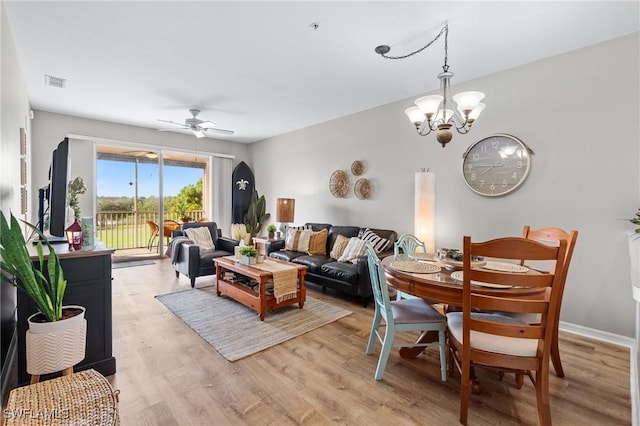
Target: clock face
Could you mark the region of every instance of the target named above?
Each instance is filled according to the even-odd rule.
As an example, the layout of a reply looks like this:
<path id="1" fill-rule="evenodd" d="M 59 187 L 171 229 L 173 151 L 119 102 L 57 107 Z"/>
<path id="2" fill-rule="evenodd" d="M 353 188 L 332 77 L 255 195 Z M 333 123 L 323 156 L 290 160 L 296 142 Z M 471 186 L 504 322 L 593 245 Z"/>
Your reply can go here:
<path id="1" fill-rule="evenodd" d="M 511 192 L 520 186 L 529 174 L 531 162 L 530 152 L 523 142 L 513 136 L 504 134 L 495 134 L 482 139 L 471 146 L 463 156 L 463 174 L 465 181 L 471 190 L 481 195 L 488 196 L 500 196 Z"/>

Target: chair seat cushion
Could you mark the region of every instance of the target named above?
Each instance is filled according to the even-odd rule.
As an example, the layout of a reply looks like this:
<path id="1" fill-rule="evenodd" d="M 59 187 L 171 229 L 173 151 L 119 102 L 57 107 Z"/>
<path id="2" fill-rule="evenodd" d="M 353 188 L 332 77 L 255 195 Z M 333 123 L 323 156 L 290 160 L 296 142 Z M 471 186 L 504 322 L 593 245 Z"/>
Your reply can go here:
<path id="1" fill-rule="evenodd" d="M 422 299 L 405 299 L 401 300 L 391 301 L 391 309 L 395 323 L 400 324 L 431 323 L 442 323 L 444 328 L 445 322 L 445 318 L 428 303 Z"/>
<path id="2" fill-rule="evenodd" d="M 223 250 L 212 250 L 210 251 L 200 252 L 200 267 L 209 266 L 213 266 L 213 259 L 215 258 L 232 255 L 233 254 Z"/>
<path id="3" fill-rule="evenodd" d="M 478 350 L 508 355 L 529 357 L 536 356 L 538 341 L 537 339 L 516 338 L 489 334 L 475 331 L 472 330 L 470 335 L 472 348 Z M 446 314 L 447 322 L 447 326 L 452 336 L 458 341 L 462 343 L 462 330 L 463 316 L 462 312 L 451 312 Z M 476 319 L 498 322 L 508 324 L 524 324 L 515 318 L 499 314 L 485 313 L 472 313 L 472 317 Z"/>
<path id="4" fill-rule="evenodd" d="M 350 263 L 332 261 L 324 264 L 321 267 L 322 276 L 336 280 L 345 282 L 350 284 L 357 285 L 358 281 L 358 269 L 356 264 Z"/>

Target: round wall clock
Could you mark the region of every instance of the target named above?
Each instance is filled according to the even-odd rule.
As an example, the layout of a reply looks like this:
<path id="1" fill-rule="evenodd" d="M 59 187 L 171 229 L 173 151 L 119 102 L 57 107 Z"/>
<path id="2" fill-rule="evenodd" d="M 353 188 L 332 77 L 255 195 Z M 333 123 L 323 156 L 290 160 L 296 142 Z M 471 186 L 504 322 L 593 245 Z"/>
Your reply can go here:
<path id="1" fill-rule="evenodd" d="M 528 176 L 530 170 L 532 153 L 524 143 L 516 137 L 505 134 L 495 134 L 481 139 L 469 147 L 463 155 L 463 177 L 469 188 L 480 195 L 493 197 L 508 194 L 520 186 Z"/>

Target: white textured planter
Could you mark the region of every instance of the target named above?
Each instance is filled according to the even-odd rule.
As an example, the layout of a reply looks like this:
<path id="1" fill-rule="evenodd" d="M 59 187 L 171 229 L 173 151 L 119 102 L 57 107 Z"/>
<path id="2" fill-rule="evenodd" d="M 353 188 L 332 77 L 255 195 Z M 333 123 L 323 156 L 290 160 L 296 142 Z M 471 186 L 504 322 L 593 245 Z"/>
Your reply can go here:
<path id="1" fill-rule="evenodd" d="M 241 255 L 240 262 L 240 263 L 247 266 L 251 265 L 256 264 L 256 257 L 242 256 Z"/>
<path id="2" fill-rule="evenodd" d="M 74 317 L 58 321 L 41 323 L 31 322 L 33 315 L 28 318 L 30 328 L 26 333 L 25 339 L 26 347 L 26 364 L 27 373 L 31 375 L 41 375 L 60 371 L 72 367 L 84 359 L 86 348 L 86 321 L 84 317 L 85 307 L 69 305 L 62 308 L 77 308 L 83 311 Z"/>

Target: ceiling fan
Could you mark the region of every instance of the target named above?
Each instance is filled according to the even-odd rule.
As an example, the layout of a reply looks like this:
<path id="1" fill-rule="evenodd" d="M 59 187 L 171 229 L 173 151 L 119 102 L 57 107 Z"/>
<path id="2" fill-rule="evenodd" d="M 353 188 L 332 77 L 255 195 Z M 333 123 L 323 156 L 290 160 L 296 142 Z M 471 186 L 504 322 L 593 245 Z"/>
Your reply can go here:
<path id="1" fill-rule="evenodd" d="M 202 120 L 197 117 L 200 112 L 198 109 L 188 109 L 192 116 L 192 118 L 186 118 L 184 124 L 173 121 L 158 119 L 158 121 L 177 125 L 182 127 L 180 129 L 189 130 L 198 138 L 201 138 L 207 136 L 206 132 L 211 131 L 233 136 L 234 131 L 218 128 L 215 123 L 206 120 Z M 173 131 L 176 129 L 157 129 L 161 131 Z"/>

